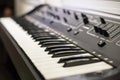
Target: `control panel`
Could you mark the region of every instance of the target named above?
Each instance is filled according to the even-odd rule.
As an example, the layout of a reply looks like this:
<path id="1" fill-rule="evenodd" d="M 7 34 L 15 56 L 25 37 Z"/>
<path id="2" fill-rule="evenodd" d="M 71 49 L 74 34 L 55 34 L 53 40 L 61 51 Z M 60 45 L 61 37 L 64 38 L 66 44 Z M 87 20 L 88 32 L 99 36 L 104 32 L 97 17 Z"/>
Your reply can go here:
<path id="1" fill-rule="evenodd" d="M 47 16 L 45 17 L 53 18 L 53 20 L 55 20 L 61 23 L 62 22 L 64 24 L 69 25 L 69 28 L 67 28 L 67 32 L 71 32 L 73 29 L 74 33 L 72 34 L 77 35 L 78 35 L 81 30 L 86 31 L 86 33 L 92 36 L 95 36 L 97 38 L 108 41 L 109 42 L 111 42 L 115 44 L 118 43 L 119 39 L 120 41 L 120 26 L 119 22 L 116 22 L 111 19 L 112 20 L 102 17 L 103 16 L 94 15 L 87 13 L 79 12 L 66 9 L 61 9 L 54 7 L 49 7 L 49 10 L 47 12 Z"/>
<path id="2" fill-rule="evenodd" d="M 40 10 L 39 9 L 34 12 L 34 13 L 27 16 L 25 17 L 30 21 L 29 17 L 30 18 L 36 21 L 33 22 L 43 23 L 47 25 L 45 26 L 48 26 L 47 30 L 51 30 L 57 32 L 57 34 L 61 36 L 79 46 L 87 50 L 97 56 L 105 60 L 110 62 L 111 63 L 117 65 L 115 66 L 119 66 L 120 62 L 119 62 L 120 60 L 119 55 L 120 57 L 119 51 L 120 53 L 120 24 L 119 22 L 120 20 L 116 20 L 112 18 L 110 17 L 112 16 L 106 16 L 102 15 L 94 14 L 87 12 L 73 10 L 62 8 L 47 6 Z"/>

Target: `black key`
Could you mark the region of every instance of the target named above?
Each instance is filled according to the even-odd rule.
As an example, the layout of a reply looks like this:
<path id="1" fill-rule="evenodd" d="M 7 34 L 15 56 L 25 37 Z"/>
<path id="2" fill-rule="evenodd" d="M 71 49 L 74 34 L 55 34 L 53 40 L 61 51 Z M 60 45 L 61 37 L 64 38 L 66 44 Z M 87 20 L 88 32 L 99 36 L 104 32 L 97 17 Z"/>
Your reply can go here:
<path id="1" fill-rule="evenodd" d="M 43 43 L 41 47 L 45 47 L 53 45 L 57 45 L 64 44 L 70 44 L 65 41 L 63 42 L 56 41 L 58 42 L 49 42 Z"/>
<path id="2" fill-rule="evenodd" d="M 89 55 L 77 55 L 73 56 L 62 58 L 58 61 L 58 63 L 62 63 L 67 61 L 79 59 L 88 59 L 95 58 L 95 57 L 91 55 L 87 56 Z"/>
<path id="3" fill-rule="evenodd" d="M 71 45 L 71 43 L 62 43 L 64 44 L 60 43 L 56 43 L 58 44 L 54 44 L 45 46 L 40 46 L 43 47 L 48 47 L 46 48 L 53 46 L 60 46 L 61 49 L 61 46 L 67 45 Z M 42 45 L 42 44 L 41 43 L 41 45 Z"/>
<path id="4" fill-rule="evenodd" d="M 62 51 L 54 53 L 52 57 L 61 57 L 73 55 L 82 54 L 87 52 L 84 50 L 74 50 L 76 51 L 72 50 L 68 50 L 70 51 Z"/>
<path id="5" fill-rule="evenodd" d="M 68 51 L 73 50 L 71 51 L 80 50 L 80 48 L 57 48 L 55 49 L 50 50 L 48 54 L 53 54 L 57 52 L 64 51 Z"/>
<path id="6" fill-rule="evenodd" d="M 44 32 L 35 32 L 37 33 L 33 33 L 32 36 L 39 36 L 37 35 L 44 36 L 49 36 L 51 34 Z"/>
<path id="7" fill-rule="evenodd" d="M 39 28 L 30 22 L 25 19 L 26 18 L 22 18 L 18 17 L 20 18 L 12 18 L 18 23 L 20 24 L 18 25 L 22 25 L 21 26 L 24 30 L 28 31 L 29 34 L 29 31 L 33 30 L 37 30 L 35 31 L 40 30 L 42 29 L 40 28 Z"/>
<path id="8" fill-rule="evenodd" d="M 45 35 L 46 36 L 51 34 L 48 32 L 43 31 L 45 32 L 38 32 L 40 31 L 36 32 L 38 31 L 35 32 L 31 35 L 39 35 L 37 34 Z"/>
<path id="9" fill-rule="evenodd" d="M 38 29 L 38 27 L 37 27 L 25 19 L 24 18 L 20 18 L 15 21 L 20 24 L 23 28 L 24 29 L 26 30 L 31 28 Z"/>
<path id="10" fill-rule="evenodd" d="M 45 37 L 52 37 L 52 35 L 41 33 L 37 33 L 39 34 L 32 34 L 33 39 L 34 38 Z"/>
<path id="11" fill-rule="evenodd" d="M 28 34 L 32 34 L 37 33 L 46 32 L 42 29 L 38 29 L 40 30 L 35 31 L 37 30 L 30 30 L 29 29 Z"/>
<path id="12" fill-rule="evenodd" d="M 56 42 L 56 41 L 61 39 L 58 38 L 50 38 L 52 39 L 48 39 L 40 40 L 39 45 L 40 45 L 47 42 Z"/>
<path id="13" fill-rule="evenodd" d="M 60 39 L 50 39 L 48 40 L 44 40 L 40 41 L 39 45 L 40 44 L 42 44 L 48 42 L 55 42 L 59 41 L 60 42 L 64 42 L 66 40 Z"/>
<path id="14" fill-rule="evenodd" d="M 45 51 L 50 51 L 51 49 L 60 48 L 69 48 L 67 47 L 71 48 L 75 48 L 76 46 L 72 44 L 67 45 L 69 44 L 65 45 L 56 45 L 47 47 Z"/>
<path id="15" fill-rule="evenodd" d="M 57 37 L 53 37 L 52 35 L 52 37 L 50 36 L 48 37 L 40 37 L 35 39 L 35 41 L 38 41 L 50 39 L 59 39 Z"/>
<path id="16" fill-rule="evenodd" d="M 66 61 L 63 66 L 64 67 L 70 67 L 75 66 L 88 64 L 100 62 L 100 61 L 102 61 L 97 58 L 91 58 L 93 59 L 88 58 L 90 59 L 79 59 Z M 101 64 L 101 66 L 102 66 L 102 65 Z"/>

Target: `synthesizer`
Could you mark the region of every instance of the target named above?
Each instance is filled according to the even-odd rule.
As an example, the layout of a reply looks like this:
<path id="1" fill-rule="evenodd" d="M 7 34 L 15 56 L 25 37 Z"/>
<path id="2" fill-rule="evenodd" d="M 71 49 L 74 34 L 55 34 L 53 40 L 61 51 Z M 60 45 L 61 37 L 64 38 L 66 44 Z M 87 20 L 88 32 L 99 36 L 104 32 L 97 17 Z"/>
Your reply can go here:
<path id="1" fill-rule="evenodd" d="M 120 71 L 119 72 L 120 58 L 120 23 L 119 25 L 120 18 L 119 16 L 103 12 L 89 10 L 87 11 L 83 11 L 82 9 L 78 10 L 63 8 L 47 5 L 40 5 L 30 12 L 20 17 L 15 17 L 1 18 L 0 20 L 0 24 L 1 36 L 5 45 L 10 47 L 10 43 L 8 44 L 4 41 L 10 40 L 15 45 L 17 45 L 13 47 L 18 49 L 15 50 L 20 53 L 11 52 L 10 54 L 9 54 L 17 70 L 19 75 L 22 80 L 118 80 L 120 79 L 119 75 Z M 19 60 L 18 56 L 15 56 L 19 54 L 20 56 L 23 60 Z M 4 35 L 8 36 L 9 37 L 5 39 Z M 23 68 L 23 61 L 25 66 Z M 27 71 L 31 72 L 32 73 L 28 73 Z M 14 52 L 14 50 L 12 47 L 11 50 L 13 49 Z M 14 54 L 14 59 L 13 57 Z"/>

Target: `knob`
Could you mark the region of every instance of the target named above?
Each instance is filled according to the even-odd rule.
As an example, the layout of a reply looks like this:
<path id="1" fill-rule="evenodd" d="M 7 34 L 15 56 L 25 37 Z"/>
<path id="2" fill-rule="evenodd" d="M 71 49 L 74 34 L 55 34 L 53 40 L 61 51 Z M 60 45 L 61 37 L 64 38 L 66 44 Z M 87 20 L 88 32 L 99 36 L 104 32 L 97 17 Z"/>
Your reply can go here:
<path id="1" fill-rule="evenodd" d="M 60 20 L 60 16 L 56 15 L 55 18 L 58 20 Z"/>
<path id="2" fill-rule="evenodd" d="M 102 24 L 106 24 L 106 21 L 102 18 L 100 16 L 100 20 Z"/>
<path id="3" fill-rule="evenodd" d="M 84 24 L 89 24 L 89 22 L 88 18 L 85 14 L 81 14 L 81 15 L 83 19 Z"/>
<path id="4" fill-rule="evenodd" d="M 55 11 L 58 12 L 58 8 L 55 7 Z"/>
<path id="5" fill-rule="evenodd" d="M 68 21 L 64 16 L 63 19 L 66 24 Z"/>
<path id="6" fill-rule="evenodd" d="M 84 24 L 88 24 L 89 23 L 88 19 L 83 19 Z"/>
<path id="7" fill-rule="evenodd" d="M 67 10 L 67 14 L 70 15 L 71 14 L 69 10 Z"/>
<path id="8" fill-rule="evenodd" d="M 75 35 L 79 34 L 79 31 L 75 31 L 74 34 Z"/>
<path id="9" fill-rule="evenodd" d="M 74 16 L 76 20 L 79 20 L 79 18 L 77 14 L 75 13 L 74 12 Z"/>
<path id="10" fill-rule="evenodd" d="M 53 24 L 54 22 L 55 21 L 50 21 L 50 24 Z"/>
<path id="11" fill-rule="evenodd" d="M 94 26 L 94 29 L 96 33 L 99 33 L 99 28 L 96 26 Z"/>
<path id="12" fill-rule="evenodd" d="M 71 32 L 72 30 L 72 28 L 67 28 L 67 32 Z"/>
<path id="13" fill-rule="evenodd" d="M 66 14 L 68 12 L 64 9 L 63 8 L 63 13 Z"/>
<path id="14" fill-rule="evenodd" d="M 50 16 L 55 17 L 55 13 L 54 15 L 52 12 L 48 12 L 46 13 Z"/>
<path id="15" fill-rule="evenodd" d="M 101 39 L 98 43 L 99 48 L 100 47 L 104 47 L 106 44 L 107 43 L 102 40 Z"/>

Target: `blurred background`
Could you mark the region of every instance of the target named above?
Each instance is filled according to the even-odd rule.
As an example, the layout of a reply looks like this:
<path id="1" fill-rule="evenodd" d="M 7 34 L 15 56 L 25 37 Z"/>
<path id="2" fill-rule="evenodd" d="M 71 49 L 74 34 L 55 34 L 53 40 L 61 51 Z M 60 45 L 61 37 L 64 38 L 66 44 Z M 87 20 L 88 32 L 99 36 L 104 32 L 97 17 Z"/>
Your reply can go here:
<path id="1" fill-rule="evenodd" d="M 112 13 L 117 14 L 119 15 L 120 13 L 120 9 L 119 11 L 120 5 L 120 0 L 0 0 L 0 16 L 2 17 L 7 16 L 11 16 L 15 15 L 19 16 L 26 13 L 35 7 L 35 6 L 46 3 L 56 6 L 68 8 L 76 8 L 74 9 L 78 8 L 76 9 L 80 8 L 84 8 L 93 9 L 101 11 L 108 12 Z"/>
<path id="2" fill-rule="evenodd" d="M 0 0 L 0 17 L 9 16 L 14 15 L 14 6 L 15 8 L 14 4 L 14 0 Z"/>
<path id="3" fill-rule="evenodd" d="M 102 11 L 111 13 L 116 14 L 120 14 L 120 9 L 119 11 L 120 5 L 120 0 L 15 0 L 15 6 L 16 4 L 15 8 L 16 7 L 15 9 L 16 15 L 21 15 L 27 12 L 33 8 L 37 5 L 45 3 L 47 3 L 51 5 L 62 7 L 67 8 L 76 8 L 74 9 L 83 8 L 92 9 Z"/>

